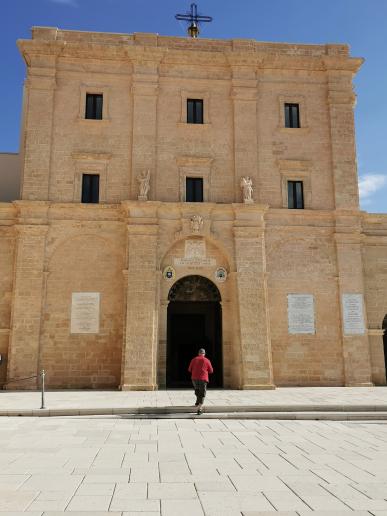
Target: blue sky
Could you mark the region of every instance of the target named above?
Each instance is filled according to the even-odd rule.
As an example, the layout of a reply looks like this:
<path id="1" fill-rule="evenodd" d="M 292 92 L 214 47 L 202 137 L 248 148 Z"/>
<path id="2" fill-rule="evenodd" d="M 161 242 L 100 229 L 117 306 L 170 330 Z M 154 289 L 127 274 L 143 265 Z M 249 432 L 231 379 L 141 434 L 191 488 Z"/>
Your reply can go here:
<path id="1" fill-rule="evenodd" d="M 214 22 L 203 27 L 202 37 L 217 38 L 252 38 L 262 41 L 275 41 L 299 43 L 350 43 L 352 55 L 364 57 L 366 61 L 355 81 L 358 102 L 356 112 L 357 149 L 362 208 L 371 212 L 387 212 L 387 162 L 385 149 L 387 144 L 387 24 L 387 0 L 197 0 L 200 13 L 213 16 Z M 185 26 L 174 19 L 174 14 L 187 12 L 191 0 L 0 0 L 1 25 L 0 38 L 2 79 L 0 83 L 0 151 L 17 152 L 19 145 L 19 131 L 24 65 L 16 47 L 16 39 L 29 38 L 31 26 L 52 26 L 68 29 L 131 33 L 136 32 L 156 32 L 163 35 L 185 36 Z"/>

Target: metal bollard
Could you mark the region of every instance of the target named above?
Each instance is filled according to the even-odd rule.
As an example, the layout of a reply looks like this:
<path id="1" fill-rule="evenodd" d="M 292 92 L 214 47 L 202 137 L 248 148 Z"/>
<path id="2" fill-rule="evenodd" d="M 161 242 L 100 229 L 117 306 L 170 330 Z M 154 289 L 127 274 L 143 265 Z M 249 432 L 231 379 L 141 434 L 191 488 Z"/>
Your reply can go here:
<path id="1" fill-rule="evenodd" d="M 41 405 L 40 409 L 45 409 L 45 373 L 44 368 L 41 372 L 40 377 L 41 375 Z"/>

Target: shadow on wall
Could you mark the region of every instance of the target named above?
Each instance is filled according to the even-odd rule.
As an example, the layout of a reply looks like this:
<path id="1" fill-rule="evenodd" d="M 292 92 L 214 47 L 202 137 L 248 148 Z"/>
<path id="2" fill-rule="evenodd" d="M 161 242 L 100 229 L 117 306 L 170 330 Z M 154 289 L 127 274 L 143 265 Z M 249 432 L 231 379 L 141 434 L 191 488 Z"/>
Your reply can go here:
<path id="1" fill-rule="evenodd" d="M 0 153 L 0 202 L 9 202 L 20 199 L 21 164 L 20 155 L 16 153 Z"/>

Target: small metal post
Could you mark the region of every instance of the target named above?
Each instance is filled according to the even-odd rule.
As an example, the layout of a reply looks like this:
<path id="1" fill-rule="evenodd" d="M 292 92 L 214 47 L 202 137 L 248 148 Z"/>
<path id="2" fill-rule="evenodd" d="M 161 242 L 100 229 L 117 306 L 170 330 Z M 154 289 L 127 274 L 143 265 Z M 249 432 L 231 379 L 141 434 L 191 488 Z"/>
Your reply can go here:
<path id="1" fill-rule="evenodd" d="M 40 377 L 41 375 L 41 405 L 40 409 L 45 409 L 45 373 L 44 368 L 41 372 Z"/>

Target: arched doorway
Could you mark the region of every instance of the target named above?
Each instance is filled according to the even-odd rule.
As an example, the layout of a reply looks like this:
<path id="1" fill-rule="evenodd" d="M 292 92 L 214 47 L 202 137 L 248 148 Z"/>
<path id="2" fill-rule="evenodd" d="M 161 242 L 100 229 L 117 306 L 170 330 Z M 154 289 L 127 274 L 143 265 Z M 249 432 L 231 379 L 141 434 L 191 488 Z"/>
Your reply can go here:
<path id="1" fill-rule="evenodd" d="M 170 289 L 168 297 L 169 302 L 167 314 L 167 351 L 166 374 L 166 386 L 174 388 L 191 386 L 189 374 L 187 370 L 190 360 L 196 355 L 199 348 L 203 346 L 214 367 L 214 373 L 209 380 L 213 387 L 223 387 L 222 356 L 222 329 L 221 298 L 219 290 L 214 283 L 202 276 L 192 275 L 180 279 Z"/>
<path id="2" fill-rule="evenodd" d="M 387 314 L 386 314 L 383 321 L 382 325 L 383 333 L 383 340 L 384 356 L 385 364 L 386 376 L 387 378 Z"/>

